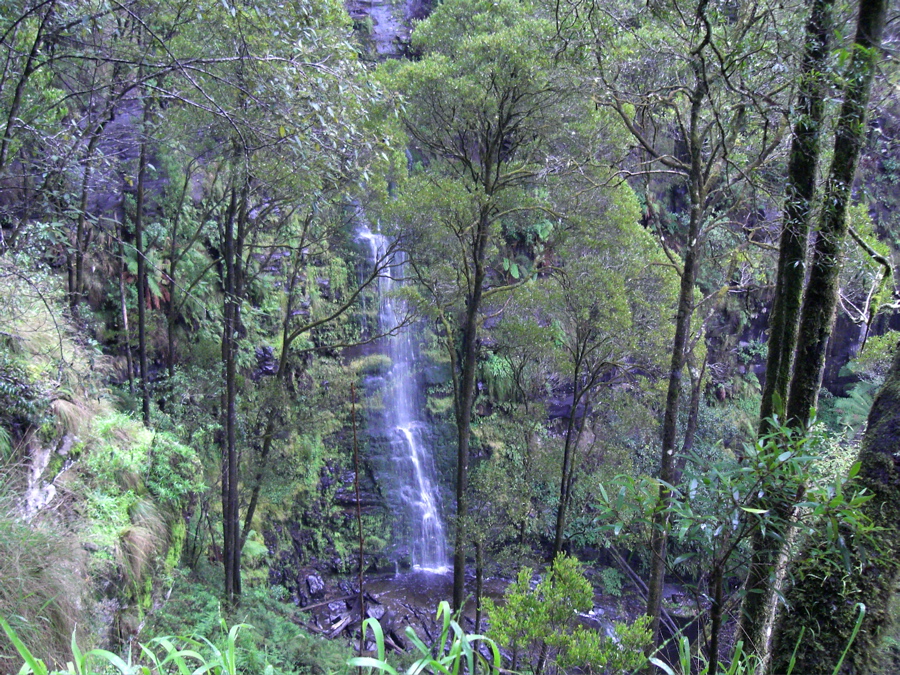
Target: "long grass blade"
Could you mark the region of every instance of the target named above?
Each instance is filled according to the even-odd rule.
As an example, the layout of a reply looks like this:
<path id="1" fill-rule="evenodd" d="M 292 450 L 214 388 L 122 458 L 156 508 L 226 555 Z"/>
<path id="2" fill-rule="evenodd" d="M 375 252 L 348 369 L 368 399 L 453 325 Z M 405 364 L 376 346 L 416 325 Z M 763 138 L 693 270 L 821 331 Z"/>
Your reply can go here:
<path id="1" fill-rule="evenodd" d="M 866 605 L 863 603 L 857 603 L 857 608 L 859 612 L 855 625 L 849 640 L 841 656 L 832 673 L 832 675 L 838 675 L 845 658 L 856 638 L 859 632 L 866 614 Z"/>
<path id="2" fill-rule="evenodd" d="M 25 662 L 23 665 L 23 669 L 26 667 L 31 670 L 24 671 L 34 673 L 34 675 L 47 675 L 48 670 L 43 661 L 34 657 L 30 651 L 7 622 L 0 616 L 0 624 L 7 636 Z M 18 671 L 22 675 L 22 670 Z"/>

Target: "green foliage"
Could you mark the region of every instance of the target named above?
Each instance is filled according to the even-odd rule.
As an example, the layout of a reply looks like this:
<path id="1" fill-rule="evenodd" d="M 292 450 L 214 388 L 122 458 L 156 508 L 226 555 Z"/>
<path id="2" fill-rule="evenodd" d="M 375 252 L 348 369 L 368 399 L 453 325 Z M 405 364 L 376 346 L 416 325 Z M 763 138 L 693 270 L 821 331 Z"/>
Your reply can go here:
<path id="1" fill-rule="evenodd" d="M 606 594 L 618 597 L 622 597 L 622 588 L 625 577 L 617 568 L 611 567 L 604 567 L 600 572 L 600 577 Z"/>
<path id="2" fill-rule="evenodd" d="M 436 617 L 442 628 L 433 645 L 428 645 L 422 641 L 411 627 L 407 627 L 406 634 L 415 648 L 418 658 L 404 671 L 405 675 L 416 675 L 427 672 L 463 674 L 473 675 L 480 670 L 500 672 L 501 660 L 499 649 L 493 641 L 480 635 L 467 634 L 454 617 L 447 602 L 440 602 Z M 348 666 L 366 669 L 369 674 L 375 671 L 395 675 L 399 675 L 398 670 L 386 660 L 383 628 L 377 620 L 370 618 L 363 622 L 363 632 L 371 631 L 376 647 L 376 657 L 354 657 L 348 661 Z M 489 655 L 482 653 L 485 646 Z"/>
<path id="3" fill-rule="evenodd" d="M 18 359 L 14 359 L 7 351 L 0 349 L 0 418 L 0 422 L 11 428 L 23 429 L 40 427 L 46 418 L 47 408 L 46 396 L 28 374 Z"/>
<path id="4" fill-rule="evenodd" d="M 502 605 L 485 598 L 490 624 L 488 636 L 517 653 L 521 650 L 530 656 L 536 673 L 540 673 L 549 660 L 563 670 L 585 668 L 590 672 L 602 672 L 608 668 L 613 671 L 639 669 L 645 662 L 643 651 L 651 639 L 646 616 L 631 625 L 615 623 L 615 640 L 578 624 L 577 612 L 585 612 L 593 607 L 593 591 L 575 559 L 560 554 L 541 580 L 532 588 L 532 570 L 526 567 L 520 570 L 516 581 L 507 588 Z"/>
<path id="5" fill-rule="evenodd" d="M 228 644 L 228 632 L 223 629 L 226 621 L 239 620 L 254 627 L 242 631 L 236 639 L 234 648 L 239 672 L 262 672 L 269 666 L 275 675 L 312 675 L 320 673 L 343 673 L 349 652 L 347 645 L 341 640 L 329 640 L 308 634 L 298 627 L 303 618 L 293 605 L 277 600 L 267 588 L 251 588 L 243 594 L 240 610 L 233 616 L 225 617 L 215 588 L 179 574 L 175 579 L 168 601 L 149 617 L 144 632 L 151 635 L 181 635 L 200 640 L 199 636 L 206 636 L 223 651 Z"/>
<path id="6" fill-rule="evenodd" d="M 250 625 L 237 624 L 228 629 L 226 623 L 222 624 L 223 639 L 214 642 L 205 637 L 157 637 L 144 644 L 138 644 L 139 654 L 129 654 L 125 660 L 113 652 L 103 649 L 81 650 L 73 633 L 70 644 L 72 657 L 61 669 L 51 669 L 20 640 L 16 631 L 0 616 L 0 626 L 24 662 L 18 671 L 19 675 L 106 675 L 111 672 L 121 675 L 146 675 L 176 672 L 183 674 L 192 673 L 209 673 L 213 675 L 236 675 L 249 672 L 260 672 L 269 675 L 279 672 L 267 662 L 252 664 L 250 669 L 242 662 L 241 655 L 242 650 L 238 645 L 241 629 L 253 630 Z"/>
<path id="7" fill-rule="evenodd" d="M 740 552 L 751 534 L 757 531 L 775 548 L 789 527 L 795 528 L 809 543 L 808 555 L 827 560 L 833 574 L 844 575 L 850 562 L 847 531 L 851 531 L 862 540 L 871 540 L 876 535 L 860 507 L 872 498 L 852 481 L 861 467 L 858 463 L 835 475 L 832 465 L 822 462 L 830 445 L 830 437 L 818 426 L 804 434 L 773 421 L 773 432 L 745 447 L 743 459 L 727 457 L 712 461 L 695 455 L 687 457 L 682 482 L 677 486 L 669 486 L 673 493 L 670 524 L 672 567 L 682 567 L 693 574 L 729 569 L 740 559 Z M 608 532 L 622 545 L 645 540 L 654 524 L 653 514 L 659 482 L 642 476 L 638 479 L 622 476 L 616 482 L 617 490 L 610 494 L 604 488 L 596 526 Z M 766 508 L 759 508 L 759 495 L 766 496 Z"/>

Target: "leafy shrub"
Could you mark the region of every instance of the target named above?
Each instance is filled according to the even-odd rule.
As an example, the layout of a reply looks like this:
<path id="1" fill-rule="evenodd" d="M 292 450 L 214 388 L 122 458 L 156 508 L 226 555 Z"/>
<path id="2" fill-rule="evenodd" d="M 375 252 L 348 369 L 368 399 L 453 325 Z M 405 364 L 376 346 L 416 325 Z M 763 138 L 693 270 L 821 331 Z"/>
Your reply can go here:
<path id="1" fill-rule="evenodd" d="M 266 588 L 254 588 L 244 591 L 236 618 L 254 627 L 242 631 L 236 641 L 238 666 L 242 672 L 262 672 L 270 663 L 275 675 L 311 675 L 321 673 L 339 673 L 348 671 L 346 664 L 349 653 L 346 643 L 336 640 L 331 641 L 305 633 L 297 624 L 301 620 L 293 606 L 275 599 Z M 223 630 L 223 614 L 219 599 L 213 588 L 180 576 L 175 582 L 167 603 L 150 617 L 144 630 L 147 634 L 166 635 L 204 636 L 220 643 L 227 637 L 227 631 Z"/>
<path id="2" fill-rule="evenodd" d="M 618 569 L 611 567 L 606 567 L 600 571 L 601 580 L 606 593 L 615 597 L 622 597 L 622 587 L 624 578 L 622 574 Z"/>
<path id="3" fill-rule="evenodd" d="M 616 622 L 613 627 L 615 640 L 582 625 L 577 620 L 577 612 L 585 612 L 593 607 L 593 590 L 583 575 L 575 559 L 560 555 L 541 581 L 531 589 L 532 570 L 526 567 L 521 570 L 516 581 L 507 588 L 502 606 L 486 598 L 485 602 L 491 626 L 487 634 L 499 644 L 510 648 L 514 654 L 511 669 L 517 670 L 517 654 L 522 653 L 533 662 L 535 675 L 540 675 L 547 663 L 554 663 L 563 670 L 574 669 L 601 672 L 607 668 L 614 672 L 635 670 L 645 663 L 643 651 L 652 639 L 647 617 L 643 617 L 632 625 Z"/>
<path id="4" fill-rule="evenodd" d="M 418 653 L 418 657 L 405 671 L 405 675 L 417 675 L 428 672 L 445 673 L 467 673 L 474 675 L 482 663 L 484 672 L 501 672 L 500 652 L 493 641 L 483 636 L 466 634 L 454 617 L 448 603 L 444 601 L 439 604 L 437 612 L 437 619 L 442 625 L 441 631 L 433 645 L 427 645 L 420 639 L 411 627 L 407 627 L 406 633 Z M 370 674 L 375 670 L 392 675 L 399 675 L 398 670 L 386 660 L 383 630 L 377 620 L 370 618 L 363 623 L 363 631 L 371 631 L 375 641 L 377 657 L 355 657 L 349 660 L 348 665 L 367 669 Z M 480 642 L 485 648 L 489 656 L 485 656 L 479 648 Z"/>

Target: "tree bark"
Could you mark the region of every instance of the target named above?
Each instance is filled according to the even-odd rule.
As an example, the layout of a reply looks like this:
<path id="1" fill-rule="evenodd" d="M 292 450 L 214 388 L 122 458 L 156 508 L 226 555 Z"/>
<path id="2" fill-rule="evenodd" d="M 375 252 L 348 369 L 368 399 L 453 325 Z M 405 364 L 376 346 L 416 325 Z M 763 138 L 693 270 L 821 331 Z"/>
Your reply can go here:
<path id="1" fill-rule="evenodd" d="M 576 413 L 583 391 L 579 385 L 581 373 L 581 367 L 580 358 L 575 366 L 573 379 L 574 385 L 572 409 L 566 426 L 560 484 L 560 492 L 556 523 L 554 547 L 552 560 L 562 551 L 566 514 L 570 498 L 571 475 L 573 471 L 574 455 L 577 443 L 575 430 L 576 422 Z"/>
<path id="2" fill-rule="evenodd" d="M 129 393 L 133 395 L 134 391 L 134 371 L 132 355 L 127 303 L 127 297 L 124 277 L 126 268 L 124 246 L 124 225 L 117 224 L 116 232 L 118 237 L 119 263 L 119 278 L 120 308 L 126 360 L 126 364 L 128 375 Z"/>
<path id="3" fill-rule="evenodd" d="M 833 28 L 834 0 L 812 0 L 810 14 L 806 27 L 806 46 L 801 70 L 797 111 L 791 146 L 776 278 L 775 296 L 770 316 L 766 376 L 760 408 L 759 437 L 771 431 L 772 414 L 784 415 L 794 354 L 804 281 L 809 223 L 816 184 L 827 79 L 825 75 L 830 39 Z M 737 634 L 743 640 L 747 651 L 761 655 L 764 651 L 763 629 L 771 596 L 769 574 L 778 555 L 771 536 L 767 537 L 758 528 L 751 537 L 751 555 Z M 784 521 L 789 514 L 779 514 Z"/>
<path id="4" fill-rule="evenodd" d="M 775 295 L 770 316 L 766 376 L 760 408 L 759 434 L 763 435 L 770 430 L 769 420 L 774 413 L 784 414 L 796 340 L 803 288 L 809 223 L 815 191 L 827 84 L 826 71 L 830 40 L 833 29 L 834 0 L 812 0 L 810 14 L 806 27 L 806 45 L 801 70 L 797 105 L 790 154 L 776 277 Z"/>
<path id="5" fill-rule="evenodd" d="M 238 479 L 236 441 L 236 375 L 235 352 L 236 316 L 234 231 L 237 206 L 237 188 L 232 186 L 230 202 L 224 224 L 224 244 L 223 259 L 225 270 L 224 288 L 225 296 L 222 347 L 222 356 L 225 385 L 223 396 L 223 422 L 224 436 L 223 440 L 222 495 L 223 529 L 223 559 L 225 578 L 225 601 L 233 606 L 240 594 L 240 553 L 238 525 L 238 498 L 237 485 Z"/>
<path id="6" fill-rule="evenodd" d="M 651 538 L 651 568 L 648 586 L 647 615 L 651 617 L 653 644 L 658 643 L 663 589 L 666 567 L 666 557 L 671 491 L 667 485 L 672 485 L 675 479 L 675 449 L 680 393 L 693 311 L 693 297 L 698 265 L 698 249 L 706 196 L 702 170 L 702 141 L 699 130 L 700 110 L 708 92 L 708 86 L 697 55 L 694 66 L 696 81 L 691 100 L 690 136 L 689 140 L 691 157 L 689 180 L 691 209 L 678 302 L 663 425 L 660 470 L 659 477 L 661 482 Z"/>
<path id="7" fill-rule="evenodd" d="M 483 581 L 484 577 L 484 541 L 480 538 L 475 540 L 476 564 L 475 606 L 476 610 L 474 630 L 475 634 L 480 634 L 481 630 L 482 612 Z"/>
<path id="8" fill-rule="evenodd" d="M 466 305 L 466 311 L 462 335 L 463 339 L 461 365 L 460 390 L 457 398 L 456 415 L 458 438 L 456 499 L 457 507 L 455 530 L 453 584 L 453 609 L 461 609 L 465 599 L 466 520 L 468 511 L 467 495 L 469 450 L 471 434 L 471 418 L 475 395 L 475 377 L 477 365 L 478 339 L 478 320 L 485 279 L 485 258 L 490 226 L 490 218 L 485 205 L 480 215 L 478 224 L 473 234 L 473 277 Z"/>
<path id="9" fill-rule="evenodd" d="M 796 581 L 786 596 L 788 606 L 776 636 L 771 674 L 784 673 L 797 646 L 795 673 L 806 675 L 831 675 L 850 638 L 857 616 L 856 604 L 861 601 L 866 607 L 866 616 L 840 672 L 855 675 L 869 672 L 884 633 L 891 625 L 889 606 L 900 577 L 900 345 L 898 345 L 885 383 L 876 397 L 871 410 L 859 457 L 861 468 L 856 481 L 874 497 L 861 508 L 877 529 L 877 550 L 868 542 L 856 542 L 850 533 L 845 533 L 851 554 L 850 574 L 844 574 L 841 560 L 827 560 L 804 557 L 794 570 Z M 806 626 L 806 635 L 800 640 L 800 629 Z"/>
<path id="10" fill-rule="evenodd" d="M 845 75 L 846 87 L 835 136 L 833 159 L 824 191 L 823 204 L 811 268 L 801 311 L 795 369 L 792 377 L 787 405 L 787 418 L 799 427 L 808 423 L 811 409 L 815 407 L 823 373 L 826 348 L 833 328 L 838 289 L 838 278 L 842 263 L 840 247 L 847 233 L 846 213 L 860 155 L 865 139 L 867 110 L 885 21 L 886 0 L 861 0 L 851 61 Z"/>
<path id="11" fill-rule="evenodd" d="M 135 228 L 135 246 L 137 259 L 138 331 L 138 346 L 143 423 L 148 426 L 150 422 L 150 408 L 149 377 L 147 356 L 146 333 L 147 274 L 143 235 L 145 192 L 144 184 L 147 161 L 147 126 L 149 119 L 149 103 L 145 102 L 143 110 L 144 137 L 141 141 L 139 155 L 136 194 L 136 202 L 134 222 Z M 78 260 L 80 277 L 80 256 Z M 76 256 L 80 251 L 76 250 Z"/>
<path id="12" fill-rule="evenodd" d="M 841 265 L 840 246 L 847 233 L 846 214 L 860 153 L 865 139 L 866 116 L 885 20 L 887 0 L 861 0 L 852 55 L 845 77 L 845 93 L 836 130 L 833 157 L 823 196 L 823 205 L 809 278 L 802 303 L 794 368 L 787 402 L 786 419 L 790 425 L 803 428 L 808 425 L 812 409 L 816 404 L 824 367 L 825 352 L 833 327 L 838 291 L 838 281 Z M 826 649 L 842 649 L 846 641 L 839 646 L 832 639 Z M 809 666 L 825 667 L 824 663 L 810 657 Z M 763 634 L 759 647 L 765 655 L 768 651 Z M 811 673 L 822 671 L 802 668 L 798 672 Z M 853 625 L 852 619 L 846 626 L 849 631 Z M 778 579 L 773 590 L 778 590 Z"/>

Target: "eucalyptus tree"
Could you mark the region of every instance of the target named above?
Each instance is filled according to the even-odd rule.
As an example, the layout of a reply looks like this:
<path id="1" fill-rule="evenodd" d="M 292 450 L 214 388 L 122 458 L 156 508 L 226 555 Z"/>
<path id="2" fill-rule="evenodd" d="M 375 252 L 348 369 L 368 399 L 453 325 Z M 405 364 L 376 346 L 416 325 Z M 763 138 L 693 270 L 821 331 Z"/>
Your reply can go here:
<path id="1" fill-rule="evenodd" d="M 816 183 L 824 120 L 829 45 L 834 23 L 834 3 L 830 0 L 812 0 L 805 32 L 805 49 L 797 86 L 798 94 L 795 107 L 775 283 L 775 295 L 769 318 L 769 328 L 765 383 L 761 399 L 759 429 L 761 436 L 768 432 L 773 414 L 782 412 L 787 401 L 806 266 L 807 241 Z M 751 652 L 762 649 L 766 609 L 771 599 L 766 590 L 774 556 L 761 528 L 754 532 L 751 557 L 738 631 Z"/>
<path id="2" fill-rule="evenodd" d="M 405 99 L 399 114 L 422 164 L 404 185 L 397 211 L 405 210 L 414 262 L 423 271 L 419 279 L 445 341 L 453 372 L 454 409 L 457 432 L 456 509 L 453 605 L 460 607 L 464 599 L 468 472 L 470 455 L 472 415 L 483 310 L 487 303 L 499 302 L 533 273 L 504 255 L 504 231 L 546 218 L 552 222 L 560 218 L 553 188 L 575 170 L 577 156 L 595 159 L 596 137 L 583 133 L 599 115 L 590 102 L 576 95 L 580 85 L 563 60 L 555 59 L 549 39 L 554 26 L 532 2 L 456 0 L 439 5 L 431 16 L 416 26 L 411 47 L 423 55 L 418 61 L 385 64 L 384 76 Z"/>

